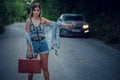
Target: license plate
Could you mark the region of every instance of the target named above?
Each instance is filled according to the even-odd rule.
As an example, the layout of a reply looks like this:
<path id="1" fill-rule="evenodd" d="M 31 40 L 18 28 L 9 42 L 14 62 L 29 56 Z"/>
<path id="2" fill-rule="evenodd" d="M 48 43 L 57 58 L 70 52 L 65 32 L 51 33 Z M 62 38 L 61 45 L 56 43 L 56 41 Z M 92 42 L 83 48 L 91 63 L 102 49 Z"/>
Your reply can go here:
<path id="1" fill-rule="evenodd" d="M 80 30 L 76 29 L 72 29 L 72 32 L 80 32 Z"/>

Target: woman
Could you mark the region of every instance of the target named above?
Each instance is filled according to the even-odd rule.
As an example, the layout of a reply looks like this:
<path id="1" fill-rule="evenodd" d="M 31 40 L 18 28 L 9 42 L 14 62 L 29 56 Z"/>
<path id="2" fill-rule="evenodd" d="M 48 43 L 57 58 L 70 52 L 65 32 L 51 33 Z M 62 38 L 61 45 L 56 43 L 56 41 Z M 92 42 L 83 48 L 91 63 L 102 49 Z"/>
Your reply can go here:
<path id="1" fill-rule="evenodd" d="M 26 21 L 26 32 L 31 34 L 30 35 L 30 36 L 33 47 L 34 52 L 33 53 L 32 48 L 30 44 L 28 42 L 27 44 L 28 58 L 34 58 L 36 59 L 38 55 L 40 55 L 41 63 L 42 63 L 42 67 L 44 78 L 46 80 L 50 80 L 48 66 L 48 62 L 49 50 L 47 42 L 45 36 L 45 30 L 44 30 L 45 28 L 43 27 L 47 26 L 45 25 L 50 26 L 52 23 L 53 22 L 41 16 L 42 12 L 42 9 L 39 3 L 33 3 L 31 10 L 30 17 L 31 18 Z M 28 80 L 33 80 L 33 73 L 29 73 L 28 76 Z M 61 24 L 61 26 L 66 27 L 74 27 L 74 25 L 66 24 Z"/>

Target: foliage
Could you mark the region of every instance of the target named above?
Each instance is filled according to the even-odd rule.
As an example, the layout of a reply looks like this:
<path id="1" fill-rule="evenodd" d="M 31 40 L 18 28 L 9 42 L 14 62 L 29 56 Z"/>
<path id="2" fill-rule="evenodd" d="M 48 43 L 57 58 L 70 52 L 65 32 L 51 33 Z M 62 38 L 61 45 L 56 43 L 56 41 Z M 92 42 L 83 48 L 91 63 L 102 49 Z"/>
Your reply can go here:
<path id="1" fill-rule="evenodd" d="M 102 40 L 108 43 L 113 43 L 120 42 L 120 12 L 118 9 L 120 6 L 118 1 L 108 0 L 34 0 L 34 2 L 38 2 L 41 4 L 42 8 L 42 16 L 48 18 L 48 19 L 56 21 L 60 15 L 60 14 L 65 13 L 77 13 L 82 14 L 86 17 L 88 22 L 89 22 L 91 30 L 91 36 Z M 0 20 L 1 24 L 0 28 L 0 32 L 4 31 L 4 26 L 10 23 L 12 23 L 16 21 L 24 21 L 28 18 L 30 10 L 31 5 L 26 4 L 25 0 L 1 0 L 0 7 L 0 13 L 4 13 L 2 14 L 0 14 Z M 32 0 L 28 0 L 30 1 Z"/>
<path id="2" fill-rule="evenodd" d="M 12 23 L 16 21 L 22 21 L 26 18 L 22 18 L 28 14 L 25 14 L 25 5 L 22 0 L 1 0 L 0 7 L 0 14 L 1 12 L 0 17 L 0 22 L 1 24 L 0 29 L 0 33 L 3 33 L 5 28 L 3 27 L 6 25 L 10 23 Z"/>

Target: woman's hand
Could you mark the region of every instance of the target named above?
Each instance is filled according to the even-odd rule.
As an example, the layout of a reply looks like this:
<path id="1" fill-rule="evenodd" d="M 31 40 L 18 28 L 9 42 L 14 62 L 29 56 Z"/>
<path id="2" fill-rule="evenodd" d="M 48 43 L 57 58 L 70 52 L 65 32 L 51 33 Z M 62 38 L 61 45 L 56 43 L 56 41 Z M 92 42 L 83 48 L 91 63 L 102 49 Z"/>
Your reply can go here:
<path id="1" fill-rule="evenodd" d="M 28 57 L 30 59 L 34 58 L 33 57 L 32 50 L 28 50 L 27 58 Z"/>
<path id="2" fill-rule="evenodd" d="M 72 23 L 73 24 L 62 24 L 62 27 L 69 28 L 75 28 L 76 24 Z"/>
<path id="3" fill-rule="evenodd" d="M 27 44 L 27 58 L 31 59 L 32 57 L 33 59 L 33 55 L 31 46 L 28 42 Z"/>
<path id="4" fill-rule="evenodd" d="M 71 23 L 73 24 L 68 25 L 68 27 L 73 28 L 75 28 L 76 24 Z"/>

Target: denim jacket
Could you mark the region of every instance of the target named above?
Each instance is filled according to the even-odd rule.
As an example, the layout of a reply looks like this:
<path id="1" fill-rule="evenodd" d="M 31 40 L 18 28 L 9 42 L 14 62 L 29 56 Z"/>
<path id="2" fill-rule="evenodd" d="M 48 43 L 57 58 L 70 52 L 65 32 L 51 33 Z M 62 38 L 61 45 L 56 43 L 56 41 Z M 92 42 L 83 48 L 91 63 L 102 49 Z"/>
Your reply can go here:
<path id="1" fill-rule="evenodd" d="M 57 55 L 60 48 L 60 44 L 59 31 L 59 27 L 61 27 L 61 24 L 57 22 L 52 21 L 50 25 L 49 26 L 45 26 L 45 35 L 48 45 L 49 49 L 51 50 L 55 50 L 55 54 Z M 32 49 L 32 52 L 34 52 L 34 51 L 31 39 L 30 34 L 29 32 L 25 32 L 25 35 L 28 45 L 29 43 Z"/>

